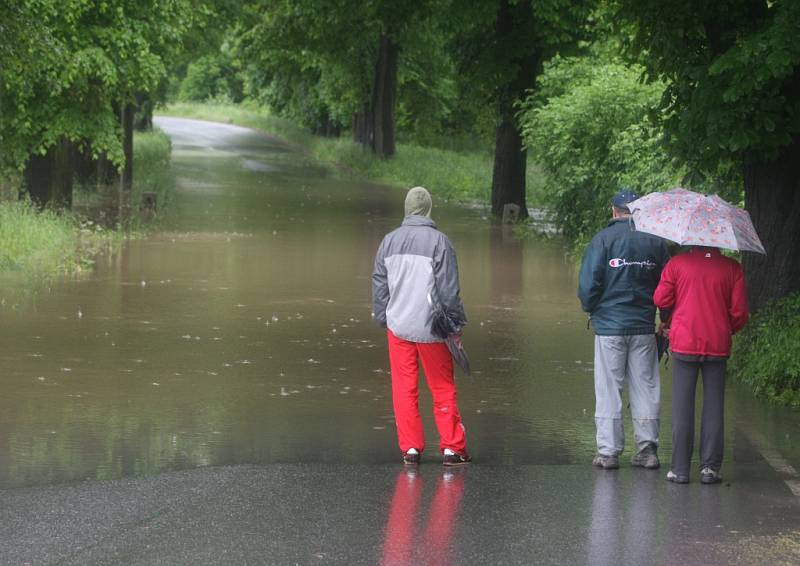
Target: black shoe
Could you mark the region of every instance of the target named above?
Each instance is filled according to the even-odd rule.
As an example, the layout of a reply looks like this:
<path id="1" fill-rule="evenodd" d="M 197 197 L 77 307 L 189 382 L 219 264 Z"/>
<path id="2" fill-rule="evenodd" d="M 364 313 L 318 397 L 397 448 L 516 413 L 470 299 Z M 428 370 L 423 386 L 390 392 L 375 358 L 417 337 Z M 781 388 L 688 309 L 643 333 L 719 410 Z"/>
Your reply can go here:
<path id="1" fill-rule="evenodd" d="M 666 476 L 667 481 L 679 484 L 688 484 L 690 479 L 686 476 L 682 476 L 675 474 L 671 469 Z"/>
<path id="2" fill-rule="evenodd" d="M 458 466 L 467 464 L 471 462 L 471 458 L 466 452 L 462 454 L 455 453 L 453 454 L 444 454 L 443 459 L 443 466 Z"/>
<path id="3" fill-rule="evenodd" d="M 700 473 L 700 477 L 701 483 L 706 484 L 714 484 L 719 483 L 723 480 L 719 472 L 709 467 L 704 467 Z"/>
<path id="4" fill-rule="evenodd" d="M 406 452 L 403 456 L 403 463 L 406 465 L 418 465 L 420 462 L 420 456 L 419 452 L 413 453 Z"/>

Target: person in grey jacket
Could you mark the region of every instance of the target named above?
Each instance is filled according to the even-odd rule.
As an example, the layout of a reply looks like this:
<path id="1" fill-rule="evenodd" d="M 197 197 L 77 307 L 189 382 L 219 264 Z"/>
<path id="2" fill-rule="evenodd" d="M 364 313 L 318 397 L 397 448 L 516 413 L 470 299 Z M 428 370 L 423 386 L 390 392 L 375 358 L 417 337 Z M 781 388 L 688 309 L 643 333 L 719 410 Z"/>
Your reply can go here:
<path id="1" fill-rule="evenodd" d="M 664 266 L 669 259 L 665 243 L 660 238 L 633 230 L 627 205 L 639 197 L 633 191 L 623 190 L 612 198 L 612 219 L 606 228 L 594 236 L 585 252 L 580 272 L 578 294 L 583 310 L 589 314 L 595 334 L 594 371 L 596 406 L 595 412 L 597 452 L 592 465 L 606 469 L 619 468 L 619 456 L 625 447 L 622 414 L 622 386 L 627 376 L 635 440 L 638 449 L 631 461 L 632 465 L 653 469 L 658 468 L 660 389 L 657 347 L 654 330 L 656 309 L 653 303 L 653 294 Z"/>
<path id="2" fill-rule="evenodd" d="M 430 216 L 432 205 L 430 194 L 423 187 L 414 187 L 408 192 L 405 202 L 405 217 L 400 227 L 385 236 L 377 251 L 372 278 L 373 319 L 387 331 L 392 381 L 392 395 L 399 445 L 405 464 L 417 464 L 425 447 L 423 428 L 418 406 L 418 360 L 421 362 L 433 399 L 435 421 L 440 437 L 440 448 L 446 467 L 470 462 L 466 446 L 465 432 L 458 406 L 451 355 L 444 341 L 431 332 L 431 295 L 437 296 L 442 305 L 459 320 L 467 321 L 459 294 L 459 282 L 456 254 L 447 236 L 438 230 Z"/>

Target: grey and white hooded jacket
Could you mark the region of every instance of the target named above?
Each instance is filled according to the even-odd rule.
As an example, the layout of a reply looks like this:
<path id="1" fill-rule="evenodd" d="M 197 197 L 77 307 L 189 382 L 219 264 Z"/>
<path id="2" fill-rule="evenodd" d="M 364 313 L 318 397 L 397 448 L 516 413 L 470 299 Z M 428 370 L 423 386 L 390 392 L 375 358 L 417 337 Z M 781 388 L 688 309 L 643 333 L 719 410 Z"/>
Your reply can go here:
<path id="1" fill-rule="evenodd" d="M 461 319 L 466 320 L 463 304 L 459 296 L 460 292 L 456 254 L 452 245 L 446 235 L 439 231 L 431 219 L 423 216 L 409 215 L 403 221 L 400 227 L 385 236 L 377 251 L 372 278 L 373 290 L 373 318 L 378 324 L 389 329 L 397 337 L 408 341 L 428 343 L 443 341 L 430 332 L 431 306 L 428 299 L 429 293 L 437 295 L 445 308 Z"/>

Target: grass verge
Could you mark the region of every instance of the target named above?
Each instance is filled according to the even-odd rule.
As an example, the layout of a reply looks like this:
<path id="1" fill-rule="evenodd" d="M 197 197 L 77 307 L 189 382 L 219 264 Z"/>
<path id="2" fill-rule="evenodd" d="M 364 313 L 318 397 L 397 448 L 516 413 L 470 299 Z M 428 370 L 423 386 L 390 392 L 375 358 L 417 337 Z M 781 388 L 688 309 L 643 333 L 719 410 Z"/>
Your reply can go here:
<path id="1" fill-rule="evenodd" d="M 175 194 L 175 178 L 171 166 L 171 157 L 172 147 L 170 138 L 158 128 L 154 128 L 151 132 L 136 132 L 134 136 L 134 167 L 131 203 L 137 209 L 144 193 L 148 192 L 156 194 L 158 208 L 160 212 L 168 211 Z"/>
<path id="2" fill-rule="evenodd" d="M 113 251 L 124 239 L 141 235 L 150 228 L 139 219 L 138 206 L 145 191 L 157 193 L 159 211 L 167 209 L 174 193 L 174 177 L 170 168 L 171 142 L 163 132 L 156 130 L 152 132 L 136 133 L 134 137 L 134 183 L 131 195 L 133 212 L 130 223 L 109 229 L 104 222 L 97 221 L 96 217 L 104 213 L 104 208 L 117 206 L 116 186 L 104 195 L 85 187 L 76 187 L 73 192 L 74 211 L 57 212 L 49 209 L 40 212 L 31 202 L 17 199 L 21 181 L 19 177 L 4 176 L 5 181 L 0 183 L 3 190 L 3 200 L 0 204 L 0 274 L 12 274 L 27 279 L 45 280 L 51 277 L 78 274 L 92 267 L 98 253 Z"/>
<path id="3" fill-rule="evenodd" d="M 331 139 L 313 135 L 290 121 L 270 114 L 266 108 L 249 105 L 202 103 L 175 103 L 160 111 L 163 115 L 207 120 L 233 124 L 257 129 L 277 136 L 301 148 L 319 160 L 339 166 L 359 177 L 405 188 L 417 185 L 425 186 L 434 194 L 446 199 L 489 202 L 492 177 L 493 157 L 489 150 L 482 152 L 459 152 L 398 142 L 396 155 L 391 159 L 381 159 L 364 150 L 362 146 L 344 138 Z M 528 167 L 529 204 L 536 205 L 539 201 L 539 192 L 544 185 L 541 171 L 535 164 Z"/>
<path id="4" fill-rule="evenodd" d="M 79 273 L 93 264 L 93 257 L 113 244 L 116 239 L 113 234 L 99 226 L 88 226 L 72 213 L 59 214 L 51 210 L 40 211 L 28 201 L 0 202 L 0 272 L 11 272 L 38 277 Z"/>

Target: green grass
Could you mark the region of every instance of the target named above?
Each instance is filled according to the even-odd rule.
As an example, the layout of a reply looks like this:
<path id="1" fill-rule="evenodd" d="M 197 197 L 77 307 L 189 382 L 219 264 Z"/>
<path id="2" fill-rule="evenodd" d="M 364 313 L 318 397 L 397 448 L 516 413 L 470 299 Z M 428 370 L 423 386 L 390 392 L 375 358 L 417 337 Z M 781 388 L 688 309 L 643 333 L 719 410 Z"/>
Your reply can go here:
<path id="1" fill-rule="evenodd" d="M 34 205 L 26 201 L 0 202 L 0 272 L 12 272 L 40 277 L 79 273 L 93 264 L 92 258 L 99 252 L 111 245 L 114 240 L 113 236 L 100 227 L 83 225 L 73 214 L 59 214 L 50 210 L 39 212 Z"/>
<path id="2" fill-rule="evenodd" d="M 210 120 L 253 128 L 278 136 L 322 161 L 336 165 L 358 177 L 406 188 L 417 185 L 425 186 L 436 196 L 456 200 L 489 202 L 492 176 L 493 157 L 489 148 L 484 151 L 460 152 L 398 142 L 396 155 L 391 159 L 380 159 L 345 137 L 334 139 L 315 136 L 290 121 L 270 114 L 268 109 L 251 105 L 200 103 L 175 103 L 160 111 L 162 115 Z M 542 173 L 536 165 L 528 167 L 527 181 L 530 204 L 535 206 L 541 202 L 539 195 L 544 185 Z"/>
<path id="3" fill-rule="evenodd" d="M 134 210 L 138 209 L 144 192 L 154 192 L 157 196 L 157 204 L 160 216 L 169 209 L 174 197 L 175 179 L 171 166 L 171 153 L 172 149 L 170 137 L 157 128 L 149 132 L 136 132 L 134 136 L 134 168 L 131 201 Z"/>
<path id="4" fill-rule="evenodd" d="M 159 213 L 168 208 L 174 192 L 174 176 L 170 168 L 171 142 L 163 132 L 156 130 L 152 132 L 136 133 L 134 137 L 134 182 L 131 195 L 133 212 L 131 222 L 110 229 L 96 218 L 100 209 L 116 206 L 118 187 L 113 187 L 100 194 L 96 188 L 76 187 L 73 192 L 73 211 L 56 212 L 48 209 L 40 212 L 31 202 L 17 200 L 21 179 L 17 176 L 5 175 L 0 183 L 3 199 L 0 203 L 0 273 L 18 275 L 24 278 L 47 279 L 54 276 L 78 274 L 92 267 L 98 253 L 113 251 L 125 237 L 138 237 L 150 228 L 139 220 L 138 208 L 143 192 L 155 192 L 158 196 Z"/>

